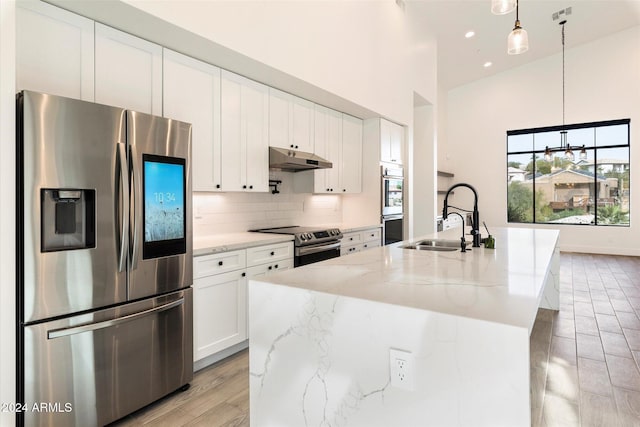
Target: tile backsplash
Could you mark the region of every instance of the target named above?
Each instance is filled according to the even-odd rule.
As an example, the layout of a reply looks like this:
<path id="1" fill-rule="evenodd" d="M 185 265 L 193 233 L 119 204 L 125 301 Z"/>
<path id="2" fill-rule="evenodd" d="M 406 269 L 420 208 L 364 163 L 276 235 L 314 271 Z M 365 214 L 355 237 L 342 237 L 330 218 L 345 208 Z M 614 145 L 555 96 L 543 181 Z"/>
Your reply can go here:
<path id="1" fill-rule="evenodd" d="M 338 224 L 342 222 L 342 200 L 340 195 L 317 195 L 306 193 L 293 193 L 293 186 L 294 174 L 283 172 L 270 172 L 270 178 L 283 181 L 277 186 L 280 193 L 276 194 L 256 192 L 225 193 L 193 192 L 194 236 L 203 236 L 227 233 L 243 232 L 251 229 L 295 225 L 307 225 Z"/>

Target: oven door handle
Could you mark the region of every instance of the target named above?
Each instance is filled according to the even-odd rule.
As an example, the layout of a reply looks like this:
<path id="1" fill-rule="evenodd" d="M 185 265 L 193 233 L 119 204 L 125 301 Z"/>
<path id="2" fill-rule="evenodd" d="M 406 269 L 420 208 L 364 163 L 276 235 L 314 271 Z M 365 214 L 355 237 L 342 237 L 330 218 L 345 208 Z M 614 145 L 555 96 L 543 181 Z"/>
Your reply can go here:
<path id="1" fill-rule="evenodd" d="M 323 244 L 311 246 L 297 248 L 296 255 L 301 256 L 322 252 L 336 249 L 340 249 L 340 245 L 341 245 L 340 241 L 334 243 L 328 244 Z"/>
<path id="2" fill-rule="evenodd" d="M 383 222 L 391 220 L 403 219 L 403 214 L 398 214 L 394 215 L 385 215 L 381 218 Z"/>

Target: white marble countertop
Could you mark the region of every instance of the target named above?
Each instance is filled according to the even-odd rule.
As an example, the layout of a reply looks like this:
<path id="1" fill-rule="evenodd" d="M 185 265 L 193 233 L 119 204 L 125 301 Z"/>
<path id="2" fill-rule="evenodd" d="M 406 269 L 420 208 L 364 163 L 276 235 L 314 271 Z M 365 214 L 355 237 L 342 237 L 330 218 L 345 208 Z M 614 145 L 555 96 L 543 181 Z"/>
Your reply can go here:
<path id="1" fill-rule="evenodd" d="M 550 265 L 559 236 L 559 231 L 546 229 L 510 228 L 497 228 L 491 230 L 496 240 L 496 249 L 475 248 L 465 253 L 459 251 L 451 252 L 420 251 L 401 248 L 412 241 L 376 248 L 282 272 L 263 278 L 262 281 L 343 296 L 397 305 L 521 327 L 531 328 L 541 299 Z M 414 241 L 432 237 L 460 240 L 460 229 L 454 229 L 413 240 Z"/>
<path id="2" fill-rule="evenodd" d="M 231 233 L 198 237 L 194 236 L 193 243 L 193 255 L 198 256 L 235 250 L 289 241 L 293 241 L 293 236 L 281 234 L 272 234 L 252 232 L 241 232 L 237 233 Z"/>
<path id="3" fill-rule="evenodd" d="M 214 235 L 202 236 L 194 236 L 193 241 L 193 255 L 198 256 L 235 250 L 258 246 L 271 244 L 294 240 L 293 236 L 281 234 L 266 234 L 255 232 L 237 232 Z M 344 233 L 364 230 L 374 228 L 381 227 L 381 224 L 361 225 L 363 224 L 343 224 L 322 224 L 317 227 L 338 228 Z"/>

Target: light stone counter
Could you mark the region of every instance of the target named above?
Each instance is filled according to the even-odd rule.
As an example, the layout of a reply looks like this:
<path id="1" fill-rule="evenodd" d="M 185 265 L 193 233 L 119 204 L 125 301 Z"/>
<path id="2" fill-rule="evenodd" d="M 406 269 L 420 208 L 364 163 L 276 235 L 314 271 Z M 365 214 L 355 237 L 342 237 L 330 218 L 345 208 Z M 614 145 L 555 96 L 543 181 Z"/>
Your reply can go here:
<path id="1" fill-rule="evenodd" d="M 229 251 L 289 241 L 293 241 L 293 236 L 289 235 L 260 233 L 254 232 L 240 232 L 236 233 L 202 236 L 194 236 L 193 241 L 193 255 L 197 256 Z"/>
<path id="2" fill-rule="evenodd" d="M 402 249 L 408 242 L 369 250 L 269 276 L 262 281 L 249 281 L 251 425 L 450 426 L 530 426 L 529 377 L 529 335 L 539 306 L 559 309 L 559 273 L 558 231 L 517 228 L 493 229 L 497 249 L 474 248 L 469 252 L 434 252 Z M 411 352 L 413 360 L 412 390 L 400 389 L 390 383 L 390 348 Z M 459 230 L 450 230 L 435 237 L 460 240 Z"/>

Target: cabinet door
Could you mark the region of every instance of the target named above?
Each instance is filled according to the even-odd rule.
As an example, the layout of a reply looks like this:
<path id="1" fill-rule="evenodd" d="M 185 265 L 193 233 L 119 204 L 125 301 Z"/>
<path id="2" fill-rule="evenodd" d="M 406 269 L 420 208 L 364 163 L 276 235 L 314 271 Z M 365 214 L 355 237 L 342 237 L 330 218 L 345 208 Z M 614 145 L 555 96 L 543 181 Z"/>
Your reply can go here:
<path id="1" fill-rule="evenodd" d="M 268 87 L 254 81 L 222 69 L 221 74 L 221 109 L 222 189 L 226 191 L 268 191 L 268 128 L 269 104 Z"/>
<path id="2" fill-rule="evenodd" d="M 289 148 L 301 151 L 314 152 L 314 103 L 273 88 L 269 88 L 269 145 L 284 148 Z"/>
<path id="3" fill-rule="evenodd" d="M 282 148 L 295 148 L 291 141 L 290 116 L 290 111 L 292 95 L 273 88 L 269 88 L 269 145 Z"/>
<path id="4" fill-rule="evenodd" d="M 241 107 L 242 85 L 241 76 L 222 70 L 221 75 L 221 157 L 223 161 L 221 168 L 222 189 L 226 191 L 241 191 L 246 183 L 246 141 L 242 141 L 242 114 Z"/>
<path id="5" fill-rule="evenodd" d="M 319 105 L 315 105 L 314 130 L 314 140 L 315 154 L 332 162 L 332 168 L 328 169 L 320 169 L 314 171 L 314 193 L 325 193 L 340 192 L 342 156 L 342 114 L 338 112 Z"/>
<path id="6" fill-rule="evenodd" d="M 18 1 L 16 11 L 16 89 L 36 91 L 88 101 L 94 101 L 94 25 L 93 21 L 40 1 L 36 2 Z"/>
<path id="7" fill-rule="evenodd" d="M 329 157 L 329 142 L 328 127 L 329 109 L 319 105 L 315 105 L 314 112 L 314 140 L 315 154 L 332 162 L 334 169 L 336 166 L 334 160 Z M 314 193 L 331 193 L 331 188 L 329 180 L 329 173 L 330 169 L 318 169 L 313 171 L 314 177 Z"/>
<path id="8" fill-rule="evenodd" d="M 198 360 L 218 352 L 247 339 L 247 281 L 244 269 L 231 272 L 207 277 L 194 280 L 194 359 Z"/>
<path id="9" fill-rule="evenodd" d="M 393 123 L 391 124 L 390 147 L 390 158 L 391 162 L 402 164 L 403 162 L 404 129 L 402 126 Z"/>
<path id="10" fill-rule="evenodd" d="M 215 191 L 221 189 L 221 153 L 220 130 L 220 68 L 211 65 L 170 50 L 164 48 L 163 55 L 163 110 L 166 117 L 188 122 L 193 125 L 192 142 L 192 187 L 194 191 Z"/>
<path id="11" fill-rule="evenodd" d="M 363 125 L 362 120 L 354 117 L 343 114 L 342 163 L 342 193 L 358 193 L 362 191 L 362 135 Z"/>
<path id="12" fill-rule="evenodd" d="M 252 191 L 267 192 L 269 188 L 268 184 L 269 176 L 269 151 L 268 130 L 269 106 L 268 87 L 248 79 L 244 79 L 241 102 L 242 106 L 242 117 L 244 134 L 241 138 L 245 141 L 246 149 L 246 186 L 245 190 Z"/>
<path id="13" fill-rule="evenodd" d="M 149 114 L 162 116 L 162 47 L 131 35 L 96 22 L 95 27 L 95 101 L 99 103 L 117 106 Z"/>
<path id="14" fill-rule="evenodd" d="M 291 113 L 292 121 L 292 142 L 297 150 L 314 153 L 314 104 L 311 102 L 304 99 L 293 96 L 292 99 Z"/>
<path id="15" fill-rule="evenodd" d="M 380 160 L 384 162 L 391 162 L 391 123 L 383 119 L 380 119 Z"/>

